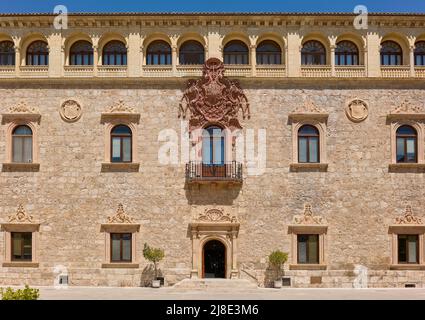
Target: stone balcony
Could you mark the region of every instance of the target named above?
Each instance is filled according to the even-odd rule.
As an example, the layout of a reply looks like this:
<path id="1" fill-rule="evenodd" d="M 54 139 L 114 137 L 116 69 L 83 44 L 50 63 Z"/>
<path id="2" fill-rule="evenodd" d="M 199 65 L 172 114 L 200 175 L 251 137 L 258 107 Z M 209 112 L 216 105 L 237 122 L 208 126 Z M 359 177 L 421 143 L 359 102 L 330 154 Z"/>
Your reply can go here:
<path id="1" fill-rule="evenodd" d="M 384 78 L 405 78 L 410 76 L 410 66 L 381 66 L 381 76 Z"/>
<path id="2" fill-rule="evenodd" d="M 64 76 L 67 77 L 79 77 L 77 78 L 84 77 L 93 77 L 94 75 L 94 70 L 93 66 L 83 66 L 73 65 L 71 66 L 65 66 L 64 69 Z"/>
<path id="3" fill-rule="evenodd" d="M 106 65 L 102 66 L 98 66 L 98 70 L 97 73 L 98 77 L 127 77 L 127 67 L 125 64 L 124 66 L 120 65 Z"/>
<path id="4" fill-rule="evenodd" d="M 336 66 L 335 69 L 335 76 L 339 78 L 349 78 L 366 77 L 366 71 L 365 66 L 360 65 L 357 65 L 353 66 Z"/>
<path id="5" fill-rule="evenodd" d="M 48 75 L 49 67 L 44 65 L 42 66 L 21 66 L 20 69 L 19 74 L 21 77 L 32 78 L 43 78 L 48 77 Z"/>
<path id="6" fill-rule="evenodd" d="M 300 78 L 368 78 L 366 66 L 360 65 L 335 66 L 332 73 L 332 66 L 328 65 L 302 65 L 300 69 Z M 125 78 L 129 77 L 128 70 L 128 66 L 100 65 L 95 68 L 92 66 L 83 66 L 74 65 L 63 67 L 63 77 L 70 78 L 89 78 L 93 77 L 110 78 Z M 225 76 L 243 78 L 247 77 L 270 78 L 288 78 L 286 65 L 257 65 L 253 67 L 250 65 L 226 65 Z M 176 78 L 181 77 L 196 78 L 202 76 L 202 65 L 177 65 L 174 69 L 172 65 L 143 65 L 141 77 L 152 78 Z M 8 66 L 0 66 L 0 79 L 21 78 L 45 78 L 49 77 L 49 66 L 20 66 L 19 68 Z M 412 69 L 407 65 L 401 66 L 380 66 L 381 78 L 399 79 L 404 78 L 425 78 L 425 66 L 416 66 Z"/>
<path id="7" fill-rule="evenodd" d="M 301 67 L 301 76 L 304 77 L 311 77 L 316 78 L 331 77 L 332 72 L 331 71 L 331 66 L 327 65 L 304 65 L 302 66 Z"/>

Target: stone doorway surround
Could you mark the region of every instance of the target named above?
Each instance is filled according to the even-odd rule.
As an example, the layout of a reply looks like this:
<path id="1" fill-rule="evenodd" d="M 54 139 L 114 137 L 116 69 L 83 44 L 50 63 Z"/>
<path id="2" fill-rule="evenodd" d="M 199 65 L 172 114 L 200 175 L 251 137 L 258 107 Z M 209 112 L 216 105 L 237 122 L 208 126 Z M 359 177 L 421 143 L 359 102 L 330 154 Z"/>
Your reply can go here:
<path id="1" fill-rule="evenodd" d="M 223 209 L 205 209 L 205 212 L 198 215 L 189 225 L 189 230 L 192 243 L 192 263 L 191 278 L 197 279 L 203 277 L 203 249 L 205 244 L 212 240 L 220 241 L 225 246 L 226 254 L 226 273 L 225 277 L 228 279 L 237 279 L 239 274 L 237 267 L 237 255 L 238 251 L 237 244 L 237 240 L 240 224 L 235 216 L 228 214 L 230 213 L 225 214 Z"/>

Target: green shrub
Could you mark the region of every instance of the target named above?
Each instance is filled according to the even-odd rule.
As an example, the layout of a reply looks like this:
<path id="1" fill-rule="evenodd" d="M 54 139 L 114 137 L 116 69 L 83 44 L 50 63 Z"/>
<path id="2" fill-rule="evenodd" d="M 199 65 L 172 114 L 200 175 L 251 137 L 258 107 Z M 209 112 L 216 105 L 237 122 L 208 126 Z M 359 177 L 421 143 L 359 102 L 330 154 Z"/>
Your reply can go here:
<path id="1" fill-rule="evenodd" d="M 0 289 L 0 294 L 2 298 L 2 300 L 36 300 L 38 299 L 40 295 L 39 293 L 39 289 L 35 289 L 31 288 L 27 285 L 26 284 L 24 289 L 17 289 L 16 291 L 9 287 L 5 289 L 1 288 Z"/>
<path id="2" fill-rule="evenodd" d="M 275 250 L 277 251 L 273 251 L 269 256 L 269 263 L 272 268 L 275 269 L 276 273 L 276 279 L 279 280 L 283 264 L 287 261 L 288 257 L 288 253 L 280 251 L 281 250 Z"/>
<path id="3" fill-rule="evenodd" d="M 155 274 L 155 279 L 157 279 L 158 275 L 157 268 L 157 264 L 163 259 L 165 254 L 163 250 L 159 248 L 155 248 L 149 247 L 145 242 L 143 252 L 143 257 L 154 264 Z"/>

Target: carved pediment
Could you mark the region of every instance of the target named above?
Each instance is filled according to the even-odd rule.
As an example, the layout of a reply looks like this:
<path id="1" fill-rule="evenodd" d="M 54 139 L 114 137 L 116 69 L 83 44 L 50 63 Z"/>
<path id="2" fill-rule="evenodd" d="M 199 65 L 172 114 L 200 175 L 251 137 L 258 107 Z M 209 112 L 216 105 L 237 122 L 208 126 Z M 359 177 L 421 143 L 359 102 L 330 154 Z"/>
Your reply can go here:
<path id="1" fill-rule="evenodd" d="M 8 112 L 3 114 L 3 122 L 13 121 L 15 119 L 25 119 L 31 121 L 38 121 L 40 117 L 40 115 L 38 111 L 35 107 L 28 106 L 26 102 L 22 101 L 16 105 L 9 107 Z"/>
<path id="2" fill-rule="evenodd" d="M 296 108 L 289 114 L 289 118 L 296 119 L 302 119 L 306 118 L 313 119 L 321 119 L 326 120 L 328 117 L 328 113 L 321 109 L 311 100 L 307 99 L 304 103 Z"/>
<path id="3" fill-rule="evenodd" d="M 395 220 L 395 224 L 400 225 L 419 225 L 423 224 L 422 220 L 421 218 L 414 215 L 413 214 L 412 209 L 410 205 L 407 205 L 404 214 L 402 217 L 397 217 Z"/>
<path id="4" fill-rule="evenodd" d="M 9 108 L 8 113 L 12 114 L 21 113 L 38 113 L 36 109 L 36 108 L 28 106 L 25 102 L 21 102 L 16 105 Z"/>
<path id="5" fill-rule="evenodd" d="M 119 204 L 115 215 L 110 217 L 108 217 L 108 223 L 113 224 L 135 224 L 134 219 L 127 214 L 125 212 L 122 204 Z"/>
<path id="6" fill-rule="evenodd" d="M 197 221 L 206 222 L 225 222 L 236 223 L 238 222 L 236 216 L 229 215 L 231 214 L 229 213 L 225 214 L 223 209 L 206 209 L 204 213 L 200 214 L 197 219 Z"/>
<path id="7" fill-rule="evenodd" d="M 125 104 L 123 100 L 119 100 L 118 103 L 115 104 L 106 109 L 106 113 L 136 113 L 136 110 L 132 107 L 129 106 Z"/>
<path id="8" fill-rule="evenodd" d="M 310 204 L 305 204 L 304 211 L 302 215 L 298 215 L 294 217 L 293 222 L 294 224 L 303 225 L 312 225 L 317 224 L 319 225 L 325 223 L 324 219 L 320 216 L 313 216 L 312 209 Z"/>
<path id="9" fill-rule="evenodd" d="M 398 106 L 393 109 L 388 116 L 389 119 L 425 119 L 425 114 L 423 108 L 417 105 L 415 105 L 411 102 L 409 100 L 405 100 Z"/>
<path id="10" fill-rule="evenodd" d="M 33 216 L 27 214 L 22 204 L 19 204 L 17 211 L 14 215 L 9 216 L 9 223 L 33 223 Z"/>
<path id="11" fill-rule="evenodd" d="M 106 111 L 101 114 L 102 120 L 103 121 L 107 121 L 113 119 L 122 119 L 127 120 L 131 122 L 138 122 L 140 118 L 140 113 L 137 113 L 136 109 L 125 104 L 123 100 L 119 100 L 117 103 L 107 108 Z"/>
<path id="12" fill-rule="evenodd" d="M 238 117 L 240 110 L 244 119 L 250 117 L 250 113 L 248 100 L 242 89 L 237 81 L 228 79 L 224 76 L 225 68 L 223 63 L 218 58 L 211 58 L 206 61 L 203 68 L 203 74 L 201 78 L 197 80 L 192 79 L 187 81 L 187 86 L 183 94 L 179 107 L 179 116 L 184 118 L 189 117 L 189 130 L 191 131 L 195 129 L 202 128 L 208 123 L 219 124 L 226 128 L 233 130 L 242 128 Z"/>

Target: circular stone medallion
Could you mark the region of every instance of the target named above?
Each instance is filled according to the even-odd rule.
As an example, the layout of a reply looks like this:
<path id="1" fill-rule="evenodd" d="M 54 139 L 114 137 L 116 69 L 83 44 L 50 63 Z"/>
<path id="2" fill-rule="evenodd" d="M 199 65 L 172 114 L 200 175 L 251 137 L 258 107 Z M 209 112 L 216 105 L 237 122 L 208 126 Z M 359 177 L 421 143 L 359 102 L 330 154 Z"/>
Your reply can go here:
<path id="1" fill-rule="evenodd" d="M 368 108 L 367 104 L 363 100 L 357 99 L 350 101 L 347 105 L 346 110 L 346 114 L 349 120 L 353 121 L 354 122 L 360 122 L 364 120 L 368 117 Z"/>
<path id="2" fill-rule="evenodd" d="M 75 122 L 79 120 L 82 114 L 82 110 L 81 106 L 77 101 L 73 100 L 65 100 L 67 101 L 63 102 L 60 108 L 60 114 L 63 120 L 67 122 Z"/>

